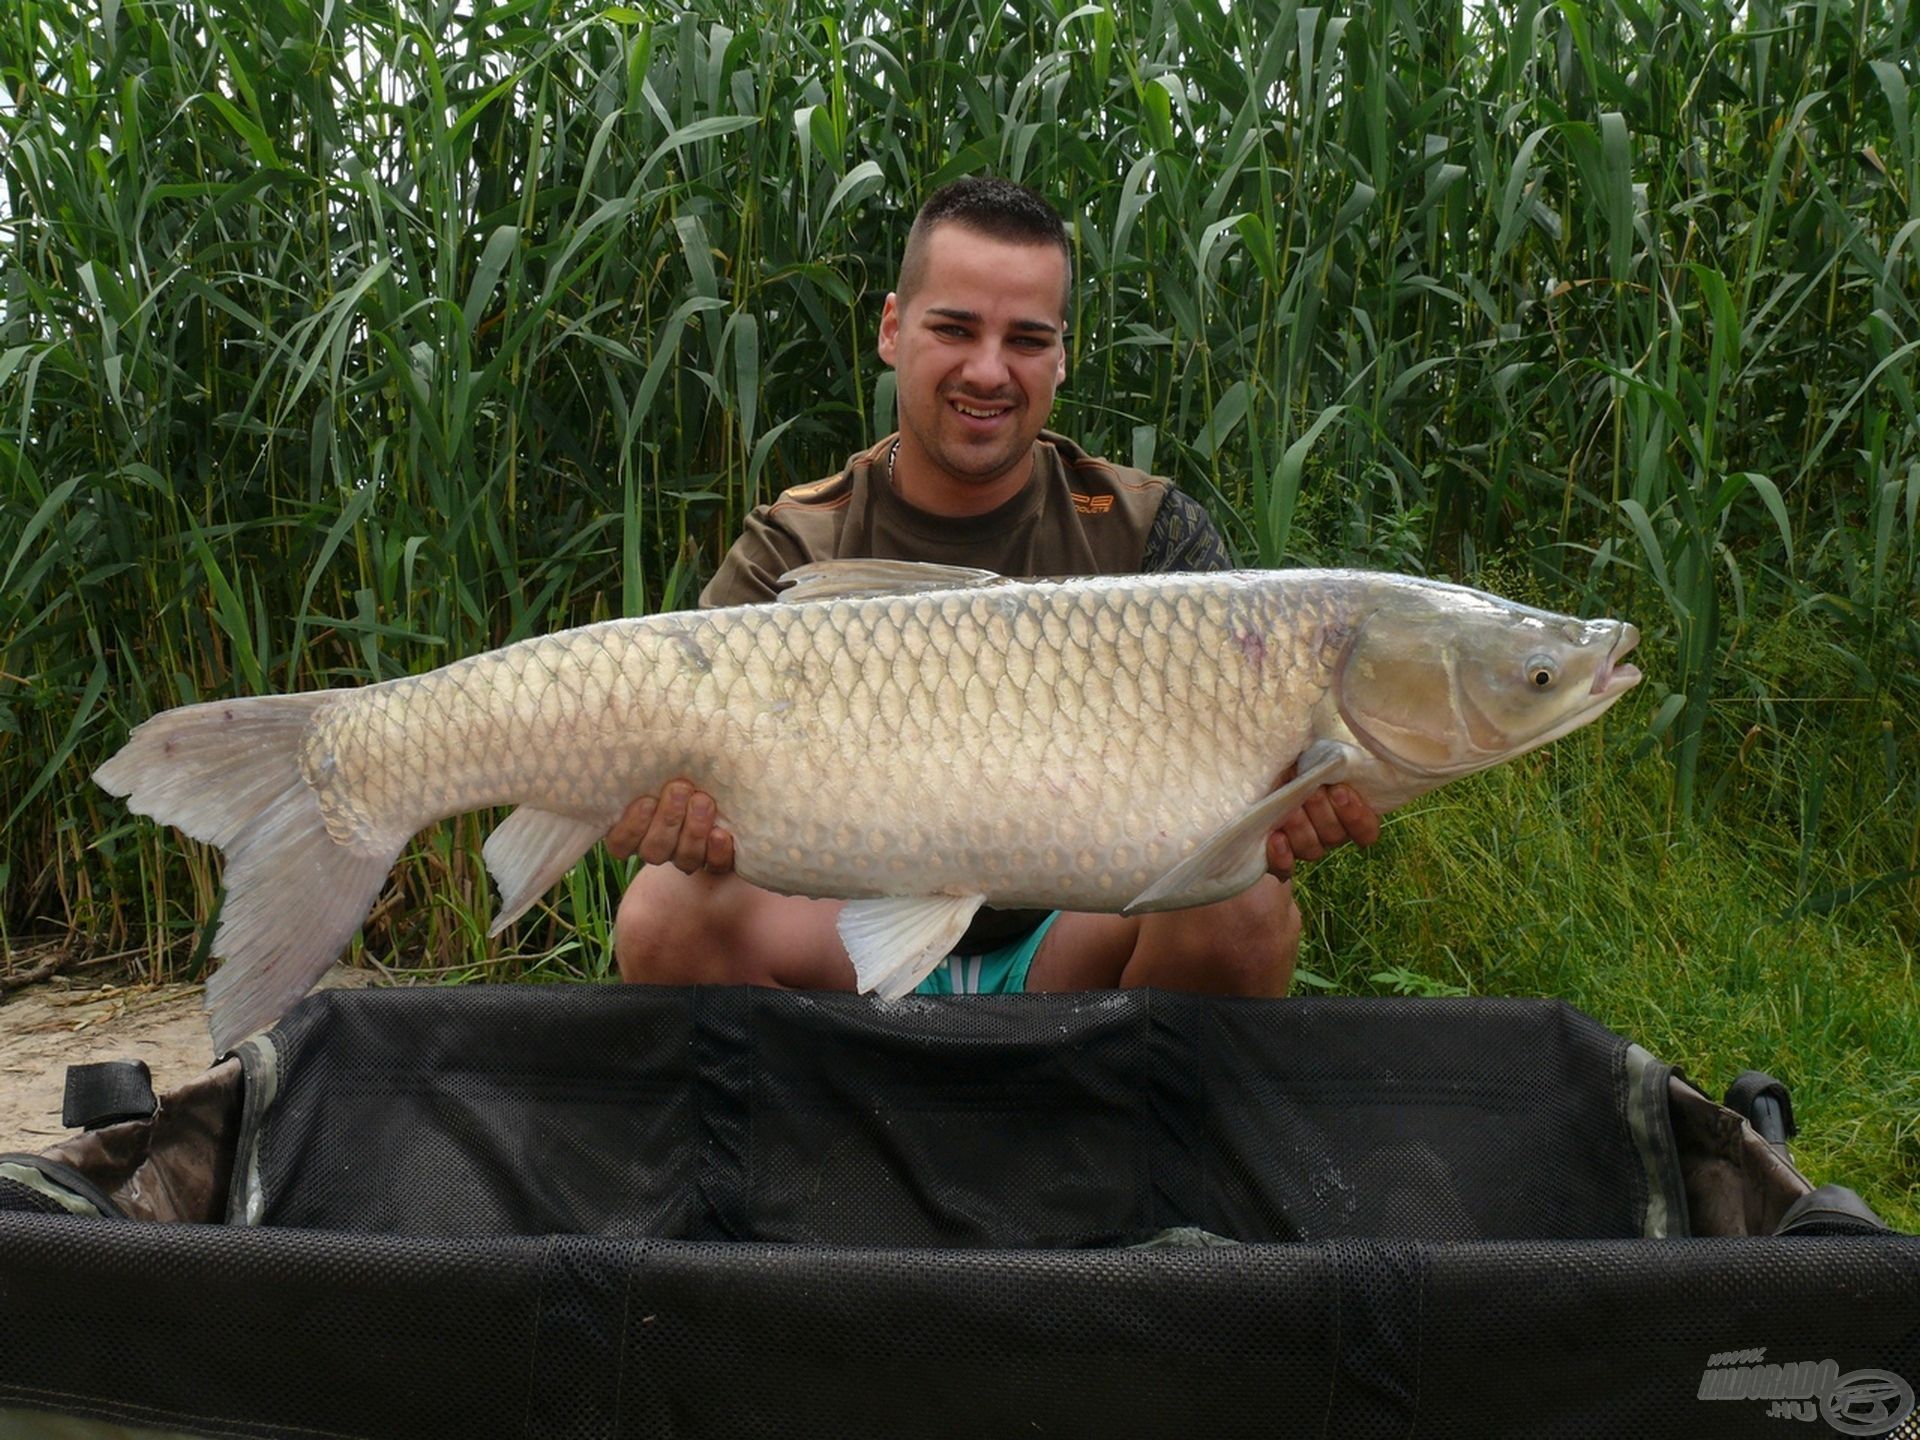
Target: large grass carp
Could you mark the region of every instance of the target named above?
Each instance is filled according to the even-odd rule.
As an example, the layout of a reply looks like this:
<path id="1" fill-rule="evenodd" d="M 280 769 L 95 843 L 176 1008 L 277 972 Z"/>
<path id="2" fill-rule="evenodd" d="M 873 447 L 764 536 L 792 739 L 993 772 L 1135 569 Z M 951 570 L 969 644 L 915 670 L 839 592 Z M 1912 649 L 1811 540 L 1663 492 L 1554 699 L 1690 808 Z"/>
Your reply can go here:
<path id="1" fill-rule="evenodd" d="M 897 562 L 843 561 L 805 567 L 781 603 L 613 621 L 528 640 L 417 676 L 357 688 L 211 702 L 173 709 L 143 722 L 94 778 L 132 807 L 223 850 L 225 891 L 207 1003 L 218 1049 L 275 1020 L 338 955 L 367 914 L 405 842 L 429 822 L 489 805 L 518 805 L 483 847 L 503 899 L 494 932 L 525 911 L 605 833 L 629 800 L 685 775 L 714 796 L 743 878 L 776 891 L 847 898 L 839 925 L 863 990 L 903 995 L 947 953 L 980 904 L 1134 913 L 1210 903 L 1245 890 L 1264 872 L 1266 833 L 1316 787 L 1344 780 L 1381 812 L 1448 781 L 1534 749 L 1596 718 L 1637 682 L 1631 624 L 1553 615 L 1463 587 L 1390 574 L 1298 570 L 1006 582 L 982 572 Z"/>

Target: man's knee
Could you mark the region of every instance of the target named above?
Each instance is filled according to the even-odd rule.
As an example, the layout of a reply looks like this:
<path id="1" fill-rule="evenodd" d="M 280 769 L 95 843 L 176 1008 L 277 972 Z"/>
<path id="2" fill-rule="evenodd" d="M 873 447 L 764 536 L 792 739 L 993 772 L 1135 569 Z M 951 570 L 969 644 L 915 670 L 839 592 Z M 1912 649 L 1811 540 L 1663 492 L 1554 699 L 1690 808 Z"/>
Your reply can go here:
<path id="1" fill-rule="evenodd" d="M 1265 937 L 1265 943 L 1246 945 L 1241 953 L 1248 958 L 1232 978 L 1236 983 L 1234 993 L 1277 996 L 1288 993 L 1298 958 L 1304 929 L 1303 919 L 1290 882 L 1258 887 L 1253 903 L 1254 913 L 1248 918 L 1255 934 Z"/>
<path id="2" fill-rule="evenodd" d="M 702 960 L 718 948 L 708 931 L 714 928 L 711 902 L 700 877 L 688 876 L 668 865 L 646 865 L 636 874 L 623 895 L 614 922 L 614 952 L 621 978 L 628 983 L 686 984 L 714 978 Z"/>
<path id="3" fill-rule="evenodd" d="M 1301 918 L 1289 885 L 1265 876 L 1246 892 L 1210 906 L 1144 917 L 1120 981 L 1123 986 L 1152 986 L 1176 991 L 1255 996 L 1283 996 L 1289 988 L 1301 941 Z"/>
<path id="4" fill-rule="evenodd" d="M 1290 883 L 1263 881 L 1228 904 L 1230 912 L 1219 917 L 1221 923 L 1211 930 L 1211 941 L 1202 962 L 1210 977 L 1205 988 L 1228 995 L 1283 996 L 1289 990 L 1301 943 L 1304 923 Z"/>
<path id="5" fill-rule="evenodd" d="M 761 890 L 733 873 L 688 875 L 667 864 L 642 867 L 628 887 L 615 914 L 614 953 L 622 979 L 630 983 L 682 985 L 699 984 L 783 986 L 811 989 L 852 989 L 855 977 L 834 930 L 839 904 Z"/>

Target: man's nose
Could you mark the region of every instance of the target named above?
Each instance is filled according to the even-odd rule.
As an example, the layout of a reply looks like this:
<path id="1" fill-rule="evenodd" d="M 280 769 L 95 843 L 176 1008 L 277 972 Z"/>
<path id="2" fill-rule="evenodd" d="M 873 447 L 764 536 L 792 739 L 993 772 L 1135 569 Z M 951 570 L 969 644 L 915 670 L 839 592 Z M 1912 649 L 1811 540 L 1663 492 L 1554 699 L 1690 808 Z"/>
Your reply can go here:
<path id="1" fill-rule="evenodd" d="M 990 339 L 982 339 L 969 348 L 961 369 L 961 380 L 977 394 L 986 395 L 995 394 L 1006 387 L 1010 379 L 1010 372 L 998 344 Z"/>

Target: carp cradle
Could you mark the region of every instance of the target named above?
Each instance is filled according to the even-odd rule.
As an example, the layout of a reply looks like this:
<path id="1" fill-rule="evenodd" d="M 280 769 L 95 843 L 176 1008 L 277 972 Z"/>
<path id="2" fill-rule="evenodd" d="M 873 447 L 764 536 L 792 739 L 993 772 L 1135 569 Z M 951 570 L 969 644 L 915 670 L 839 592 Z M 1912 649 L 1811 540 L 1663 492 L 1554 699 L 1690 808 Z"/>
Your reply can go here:
<path id="1" fill-rule="evenodd" d="M 43 1154 L 0 1156 L 0 1434 L 11 1436 L 542 1437 L 945 1435 L 1726 1436 L 1776 1433 L 1769 1417 L 1824 1418 L 1816 1433 L 1891 1434 L 1920 1380 L 1920 1239 L 1888 1233 L 1850 1192 L 1812 1188 L 1787 1157 L 1791 1103 L 1766 1077 L 1746 1077 L 1722 1106 L 1642 1049 L 1561 1002 L 1488 999 L 1220 999 L 1142 991 L 899 1000 L 740 989 L 482 987 L 317 993 L 198 1078 L 154 1101 L 141 1066 L 75 1067 L 69 1123 L 94 1127 Z"/>

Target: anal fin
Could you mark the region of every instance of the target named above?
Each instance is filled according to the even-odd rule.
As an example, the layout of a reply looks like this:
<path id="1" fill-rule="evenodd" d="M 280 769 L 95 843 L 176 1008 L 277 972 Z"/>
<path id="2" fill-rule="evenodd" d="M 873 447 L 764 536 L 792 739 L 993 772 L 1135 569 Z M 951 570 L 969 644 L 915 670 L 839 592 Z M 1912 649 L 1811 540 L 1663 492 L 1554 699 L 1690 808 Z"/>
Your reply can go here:
<path id="1" fill-rule="evenodd" d="M 522 805 L 494 830 L 483 845 L 483 856 L 501 894 L 501 908 L 488 933 L 496 937 L 556 883 L 607 832 L 612 820 L 589 820 Z"/>
<path id="2" fill-rule="evenodd" d="M 964 932 L 985 897 L 891 897 L 847 901 L 840 913 L 836 928 L 855 967 L 858 989 L 891 1000 L 909 993 L 946 957 Z"/>
<path id="3" fill-rule="evenodd" d="M 1339 781 L 1346 773 L 1351 752 L 1347 746 L 1323 740 L 1309 747 L 1299 756 L 1297 778 L 1266 795 L 1217 830 L 1189 856 L 1136 897 L 1121 913 L 1129 915 L 1179 908 L 1195 903 L 1189 896 L 1208 892 L 1234 893 L 1233 887 L 1251 885 L 1265 868 L 1266 838 L 1281 818 L 1304 801 L 1315 789 Z"/>

